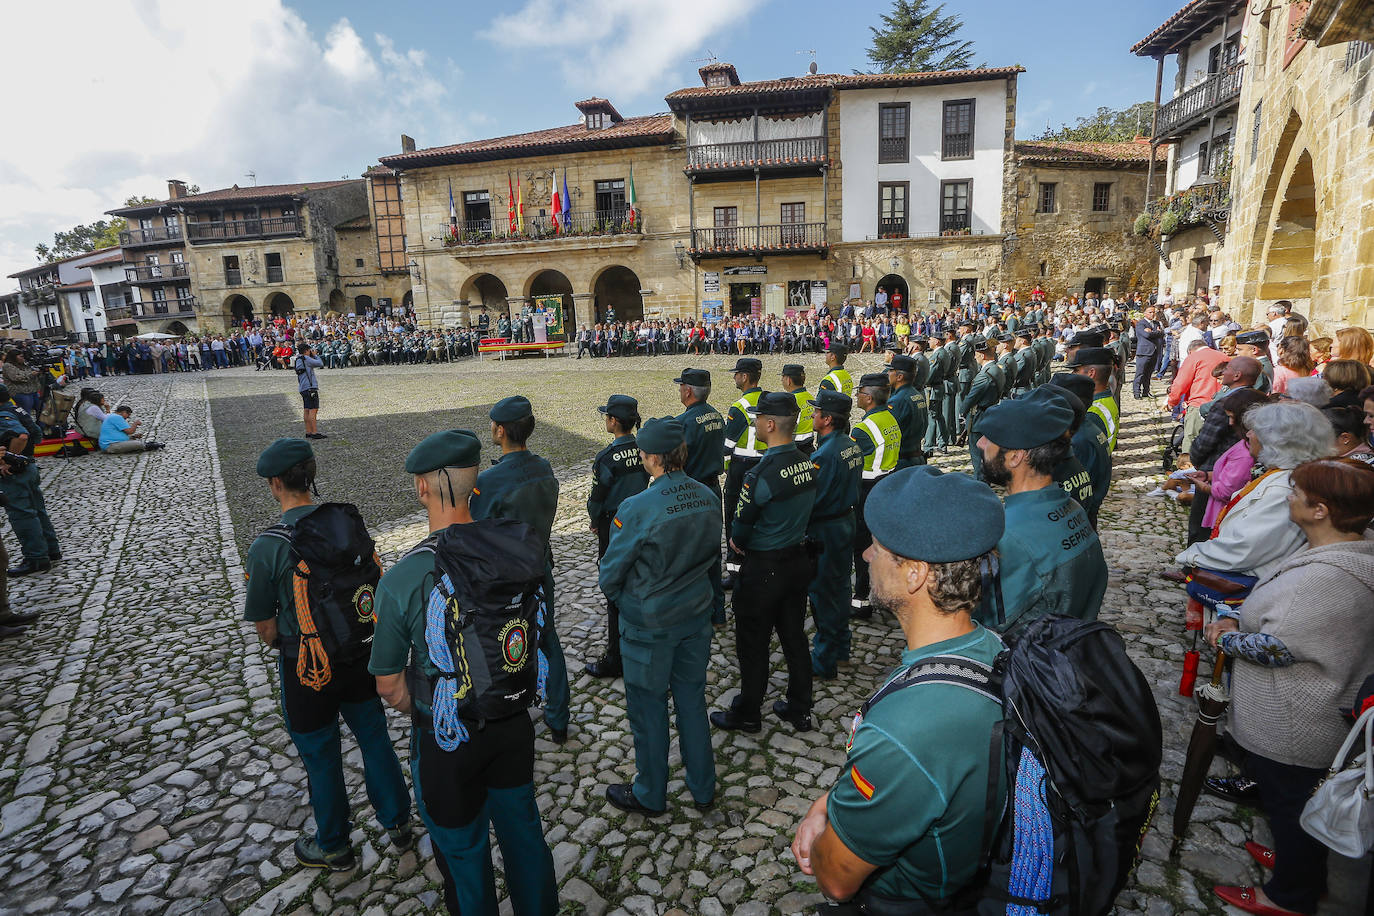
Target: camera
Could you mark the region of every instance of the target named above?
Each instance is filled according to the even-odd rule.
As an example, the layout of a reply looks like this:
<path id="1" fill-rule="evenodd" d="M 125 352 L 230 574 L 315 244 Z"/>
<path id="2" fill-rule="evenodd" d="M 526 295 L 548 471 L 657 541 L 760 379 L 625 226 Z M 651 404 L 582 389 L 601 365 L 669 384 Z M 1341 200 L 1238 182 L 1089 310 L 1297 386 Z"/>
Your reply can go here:
<path id="1" fill-rule="evenodd" d="M 19 473 L 25 470 L 33 464 L 34 460 L 21 454 L 7 452 L 0 457 L 13 473 Z"/>

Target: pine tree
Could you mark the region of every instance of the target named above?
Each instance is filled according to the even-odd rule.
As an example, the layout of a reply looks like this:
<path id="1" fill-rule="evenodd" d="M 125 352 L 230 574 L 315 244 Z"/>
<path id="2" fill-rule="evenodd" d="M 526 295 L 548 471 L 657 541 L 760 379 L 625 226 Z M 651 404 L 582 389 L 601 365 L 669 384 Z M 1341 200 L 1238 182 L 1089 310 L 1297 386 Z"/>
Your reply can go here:
<path id="1" fill-rule="evenodd" d="M 866 55 L 879 72 L 892 73 L 968 69 L 974 56 L 972 42 L 959 40 L 958 34 L 964 23 L 957 15 L 943 15 L 944 3 L 927 10 L 927 0 L 894 0 L 892 11 L 881 16 L 882 28 L 869 27 L 873 36 L 872 45 Z"/>

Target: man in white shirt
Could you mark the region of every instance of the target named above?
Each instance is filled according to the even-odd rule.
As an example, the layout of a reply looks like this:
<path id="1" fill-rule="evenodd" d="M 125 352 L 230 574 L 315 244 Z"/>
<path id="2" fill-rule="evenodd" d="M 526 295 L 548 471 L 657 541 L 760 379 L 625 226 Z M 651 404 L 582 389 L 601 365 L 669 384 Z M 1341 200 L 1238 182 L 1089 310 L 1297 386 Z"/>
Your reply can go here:
<path id="1" fill-rule="evenodd" d="M 1193 318 L 1181 331 L 1178 338 L 1178 354 L 1185 355 L 1189 353 L 1192 340 L 1205 340 L 1205 331 L 1209 322 L 1207 315 L 1203 314 Z"/>

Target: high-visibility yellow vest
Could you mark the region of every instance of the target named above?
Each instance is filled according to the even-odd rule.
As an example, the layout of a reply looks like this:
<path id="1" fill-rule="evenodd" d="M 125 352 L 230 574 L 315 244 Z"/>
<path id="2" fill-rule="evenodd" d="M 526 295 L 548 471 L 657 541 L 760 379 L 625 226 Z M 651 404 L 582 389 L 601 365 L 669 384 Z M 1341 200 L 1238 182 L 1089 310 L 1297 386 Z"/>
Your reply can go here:
<path id="1" fill-rule="evenodd" d="M 835 367 L 822 379 L 822 385 L 828 380 L 834 389 L 849 397 L 853 397 L 853 384 L 851 376 L 845 368 L 841 367 Z"/>
<path id="2" fill-rule="evenodd" d="M 875 450 L 864 457 L 863 479 L 878 479 L 894 470 L 899 456 L 901 441 L 901 433 L 900 426 L 890 409 L 885 406 L 871 412 L 860 421 L 859 425 L 865 429 L 875 445 Z"/>
<path id="3" fill-rule="evenodd" d="M 731 405 L 744 413 L 748 424 L 744 433 L 739 440 L 733 441 L 727 439 L 725 443 L 726 448 L 730 450 L 734 456 L 745 457 L 761 457 L 764 451 L 758 447 L 755 427 L 750 416 L 750 407 L 756 407 L 762 390 L 755 390 L 744 394 Z"/>
<path id="4" fill-rule="evenodd" d="M 794 441 L 799 442 L 810 441 L 813 437 L 813 416 L 815 408 L 810 405 L 811 395 L 804 388 L 792 392 L 800 410 L 794 434 Z"/>

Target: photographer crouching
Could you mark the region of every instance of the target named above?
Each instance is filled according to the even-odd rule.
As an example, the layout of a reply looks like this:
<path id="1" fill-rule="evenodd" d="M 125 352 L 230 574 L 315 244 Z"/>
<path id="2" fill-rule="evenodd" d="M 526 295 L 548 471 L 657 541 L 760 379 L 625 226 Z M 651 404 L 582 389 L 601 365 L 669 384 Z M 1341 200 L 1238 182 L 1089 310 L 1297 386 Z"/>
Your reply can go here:
<path id="1" fill-rule="evenodd" d="M 6 351 L 3 364 L 0 368 L 1 381 L 7 387 L 13 400 L 36 420 L 41 410 L 46 372 L 42 366 L 31 365 L 24 349 L 12 348 Z"/>
<path id="2" fill-rule="evenodd" d="M 62 558 L 56 533 L 48 516 L 40 487 L 39 473 L 33 458 L 35 445 L 42 439 L 41 430 L 29 413 L 13 401 L 6 385 L 0 385 L 0 492 L 6 499 L 5 510 L 25 558 L 21 564 L 7 570 L 10 577 L 50 570 L 52 562 Z"/>

